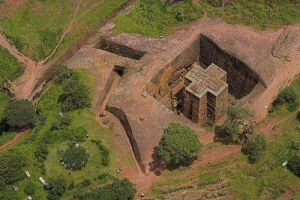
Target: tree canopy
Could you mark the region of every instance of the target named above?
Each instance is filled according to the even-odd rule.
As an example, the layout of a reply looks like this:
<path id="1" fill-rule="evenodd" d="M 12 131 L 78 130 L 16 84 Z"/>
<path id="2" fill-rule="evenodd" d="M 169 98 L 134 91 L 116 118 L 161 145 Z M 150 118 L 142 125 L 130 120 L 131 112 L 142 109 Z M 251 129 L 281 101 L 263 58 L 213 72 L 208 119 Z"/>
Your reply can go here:
<path id="1" fill-rule="evenodd" d="M 189 127 L 174 123 L 171 123 L 167 129 L 165 129 L 163 136 L 159 144 L 158 149 L 158 154 L 168 165 L 172 165 L 179 166 L 179 165 L 184 166 L 190 165 L 193 161 L 197 159 L 200 150 L 202 146 L 199 140 L 198 134 L 191 129 Z"/>
<path id="2" fill-rule="evenodd" d="M 118 180 L 114 180 L 112 184 L 109 184 L 97 189 L 96 189 L 90 193 L 86 193 L 77 195 L 76 198 L 82 200 L 133 200 L 136 192 L 136 190 L 133 184 L 127 179 L 120 180 L 116 179 Z"/>
<path id="3" fill-rule="evenodd" d="M 5 111 L 5 117 L 9 126 L 12 128 L 23 128 L 28 126 L 32 126 L 35 122 L 36 116 L 36 112 L 35 108 L 31 102 L 27 100 L 14 100 L 16 101 L 12 101 L 8 106 Z"/>
<path id="4" fill-rule="evenodd" d="M 252 135 L 246 142 L 243 146 L 243 148 L 242 150 L 244 154 L 248 155 L 248 158 L 251 163 L 253 163 L 260 159 L 266 149 L 267 145 L 267 142 L 264 135 L 260 135 L 258 134 L 256 135 Z"/>
<path id="5" fill-rule="evenodd" d="M 17 150 L 9 150 L 9 151 L 0 155 L 0 186 L 4 184 L 11 184 L 23 178 L 24 177 L 24 173 L 23 168 L 25 167 L 26 163 L 25 159 L 21 152 Z"/>
<path id="6" fill-rule="evenodd" d="M 90 97 L 89 90 L 85 85 L 80 82 L 78 78 L 77 79 L 75 75 L 69 75 L 69 78 L 63 81 L 62 85 L 63 89 L 63 92 L 59 98 L 59 102 L 61 102 L 63 106 L 62 109 L 66 112 L 84 108 L 88 107 L 91 105 L 91 101 Z"/>

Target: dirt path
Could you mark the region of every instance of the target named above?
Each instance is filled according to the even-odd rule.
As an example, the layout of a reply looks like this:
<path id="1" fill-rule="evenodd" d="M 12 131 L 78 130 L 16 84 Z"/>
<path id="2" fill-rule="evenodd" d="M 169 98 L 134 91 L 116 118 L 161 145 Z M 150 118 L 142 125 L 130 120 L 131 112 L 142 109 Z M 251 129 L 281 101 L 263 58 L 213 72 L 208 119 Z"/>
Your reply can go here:
<path id="1" fill-rule="evenodd" d="M 20 140 L 30 133 L 30 131 L 27 130 L 17 133 L 16 132 L 14 138 L 1 146 L 0 147 L 0 151 L 2 151 L 6 150 L 11 147 L 15 145 L 15 144 L 19 142 L 19 140 Z"/>
<path id="2" fill-rule="evenodd" d="M 0 32 L 0 46 L 4 48 L 5 49 L 21 63 L 26 67 L 29 61 L 33 61 L 31 59 L 19 52 L 17 48 L 12 45 L 11 43 L 4 34 Z"/>

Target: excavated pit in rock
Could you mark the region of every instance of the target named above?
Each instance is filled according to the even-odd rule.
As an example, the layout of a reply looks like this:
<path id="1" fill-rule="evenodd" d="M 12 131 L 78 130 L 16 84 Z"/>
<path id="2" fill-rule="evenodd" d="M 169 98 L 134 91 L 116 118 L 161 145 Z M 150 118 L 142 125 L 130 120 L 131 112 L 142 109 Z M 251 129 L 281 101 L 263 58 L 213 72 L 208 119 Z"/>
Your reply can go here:
<path id="1" fill-rule="evenodd" d="M 227 82 L 229 86 L 229 93 L 237 99 L 240 99 L 250 94 L 255 87 L 260 81 L 259 75 L 243 62 L 232 55 L 229 54 L 222 49 L 215 43 L 210 39 L 204 35 L 200 35 L 200 49 L 199 60 L 202 65 L 206 67 L 213 63 L 225 70 L 227 73 Z"/>
<path id="2" fill-rule="evenodd" d="M 124 45 L 119 44 L 109 40 L 102 38 L 98 44 L 94 47 L 96 48 L 107 51 L 111 53 L 116 54 L 120 56 L 125 57 L 136 60 L 140 60 L 147 52 L 145 52 L 133 49 Z"/>

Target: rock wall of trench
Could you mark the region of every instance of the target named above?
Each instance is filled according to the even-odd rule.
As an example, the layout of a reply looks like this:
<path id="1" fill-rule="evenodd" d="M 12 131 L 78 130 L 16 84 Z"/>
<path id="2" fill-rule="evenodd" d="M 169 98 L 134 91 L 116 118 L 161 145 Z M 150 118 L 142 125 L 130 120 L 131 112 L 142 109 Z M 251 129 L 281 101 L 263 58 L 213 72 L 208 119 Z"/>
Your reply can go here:
<path id="1" fill-rule="evenodd" d="M 178 53 L 176 57 L 172 60 L 155 75 L 148 84 L 147 87 L 147 92 L 153 96 L 158 100 L 169 92 L 169 89 L 170 83 L 180 78 L 181 74 L 181 70 L 185 70 L 185 68 L 189 67 L 198 60 L 199 56 L 199 41 L 198 39 L 194 41 L 193 41 L 189 46 Z"/>
<path id="2" fill-rule="evenodd" d="M 129 138 L 130 143 L 136 159 L 141 168 L 144 173 L 146 172 L 146 170 L 145 166 L 142 161 L 140 152 L 135 138 L 132 132 L 132 130 L 126 115 L 121 109 L 114 107 L 107 106 L 106 109 L 106 110 L 112 114 L 117 118 L 118 118 L 120 122 L 124 128 L 128 138 Z"/>
<path id="3" fill-rule="evenodd" d="M 216 64 L 218 66 L 227 71 L 227 82 L 229 86 L 229 93 L 235 97 L 235 98 L 240 99 L 247 95 L 251 93 L 251 92 L 257 84 L 262 82 L 258 74 L 255 72 L 248 66 L 246 64 L 235 57 L 229 54 L 222 49 L 215 43 L 210 39 L 204 35 L 200 35 L 200 47 L 199 62 L 207 67 L 212 63 Z"/>

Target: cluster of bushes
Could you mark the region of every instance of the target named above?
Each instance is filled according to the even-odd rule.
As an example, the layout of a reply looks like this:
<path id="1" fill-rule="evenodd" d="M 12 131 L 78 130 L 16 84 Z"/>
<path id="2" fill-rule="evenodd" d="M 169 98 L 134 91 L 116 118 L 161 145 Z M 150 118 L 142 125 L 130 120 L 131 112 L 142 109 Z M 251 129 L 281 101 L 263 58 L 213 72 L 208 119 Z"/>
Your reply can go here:
<path id="1" fill-rule="evenodd" d="M 0 154 L 0 187 L 4 185 L 5 184 L 11 184 L 24 178 L 24 168 L 26 164 L 26 162 L 25 158 L 21 152 L 17 150 L 8 150 L 10 151 Z"/>
<path id="2" fill-rule="evenodd" d="M 297 94 L 294 88 L 292 87 L 288 87 L 281 91 L 277 97 L 273 102 L 273 107 L 276 108 L 278 106 L 283 105 L 287 106 L 287 109 L 291 112 L 295 111 L 297 108 L 299 104 Z"/>
<path id="3" fill-rule="evenodd" d="M 98 199 L 105 200 L 133 200 L 136 192 L 136 190 L 132 183 L 127 179 L 120 180 L 116 179 L 110 184 L 106 185 L 91 192 L 87 192 L 82 194 L 78 194 L 74 196 L 75 199 L 82 200 L 100 200 Z"/>
<path id="4" fill-rule="evenodd" d="M 202 147 L 202 144 L 200 143 L 198 134 L 188 127 L 186 126 L 175 123 L 171 123 L 165 131 L 161 140 L 158 147 L 157 154 L 168 166 L 172 167 L 183 166 L 187 166 L 191 164 L 195 160 L 198 158 L 198 154 Z"/>
<path id="5" fill-rule="evenodd" d="M 253 124 L 247 121 L 246 119 L 250 114 L 250 110 L 244 107 L 230 106 L 227 113 L 228 117 L 226 121 L 221 127 L 219 133 L 218 133 L 221 138 L 220 140 L 226 143 L 238 143 L 243 145 L 242 152 L 248 156 L 249 163 L 253 163 L 259 160 L 263 154 L 266 150 L 267 146 L 267 142 L 264 136 L 259 134 L 254 134 L 254 129 Z"/>
<path id="6" fill-rule="evenodd" d="M 77 144 L 73 143 L 74 144 L 70 144 L 68 148 L 62 153 L 62 156 L 60 160 L 62 164 L 67 169 L 73 170 L 73 171 L 82 169 L 86 164 L 88 161 L 88 159 L 89 155 L 85 149 Z"/>
<path id="7" fill-rule="evenodd" d="M 47 145 L 43 142 L 41 142 L 41 144 L 40 142 L 34 152 L 35 157 L 36 157 L 39 164 L 38 163 L 38 167 L 42 170 L 42 174 L 45 174 L 45 162 L 47 158 L 47 156 L 49 152 Z"/>
<path id="8" fill-rule="evenodd" d="M 107 147 L 103 145 L 101 141 L 99 140 L 91 140 L 92 143 L 96 144 L 99 149 L 101 153 L 101 164 L 104 166 L 108 166 L 109 164 L 109 151 Z"/>
<path id="9" fill-rule="evenodd" d="M 250 111 L 248 108 L 244 107 L 230 106 L 227 113 L 228 118 L 225 122 L 220 128 L 219 133 L 218 133 L 223 143 L 240 143 L 244 141 L 247 137 L 253 133 L 253 127 L 252 123 L 246 121 L 245 119 L 250 115 Z"/>
<path id="10" fill-rule="evenodd" d="M 62 176 L 59 176 L 50 178 L 49 179 L 47 182 L 47 184 L 44 189 L 48 191 L 47 199 L 50 200 L 55 200 L 60 199 L 60 198 L 65 192 L 67 188 L 67 183 L 64 177 Z"/>

